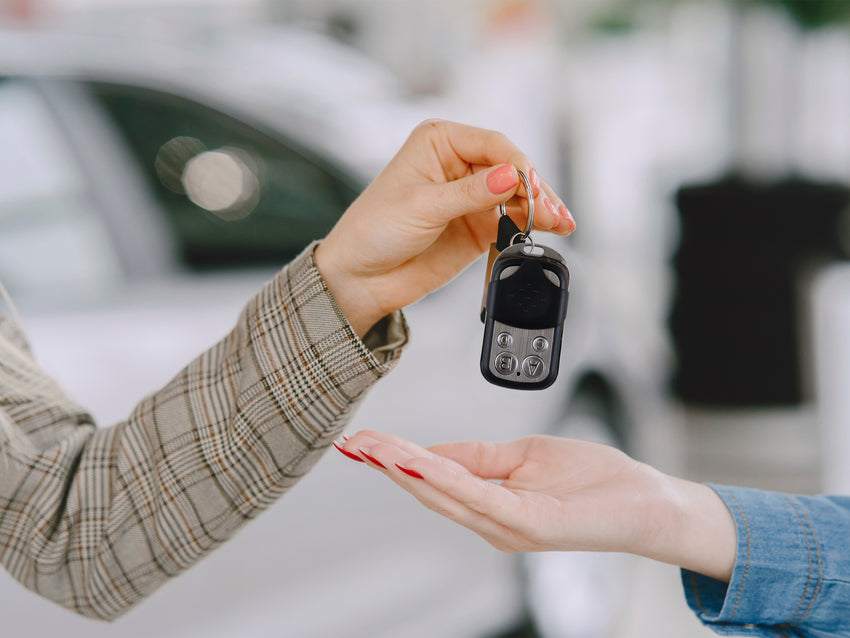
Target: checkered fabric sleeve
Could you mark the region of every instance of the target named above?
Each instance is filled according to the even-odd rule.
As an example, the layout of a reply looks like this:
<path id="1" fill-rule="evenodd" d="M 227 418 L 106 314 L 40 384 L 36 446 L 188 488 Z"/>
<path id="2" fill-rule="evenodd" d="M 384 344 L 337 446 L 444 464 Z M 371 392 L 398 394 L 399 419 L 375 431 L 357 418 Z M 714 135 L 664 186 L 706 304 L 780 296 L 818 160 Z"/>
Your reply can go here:
<path id="1" fill-rule="evenodd" d="M 85 616 L 112 620 L 233 535 L 243 525 L 272 504 L 307 472 L 344 426 L 358 400 L 396 362 L 407 333 L 400 312 L 381 324 L 387 334 L 402 334 L 400 342 L 389 348 L 372 334 L 369 342 L 384 347 L 376 353 L 357 338 L 331 298 L 312 260 L 312 245 L 274 278 L 246 305 L 233 332 L 193 361 L 162 389 L 140 401 L 127 420 L 107 428 L 96 428 L 86 411 L 68 399 L 60 387 L 37 367 L 18 328 L 0 313 L 0 561 L 13 577 L 32 590 Z"/>

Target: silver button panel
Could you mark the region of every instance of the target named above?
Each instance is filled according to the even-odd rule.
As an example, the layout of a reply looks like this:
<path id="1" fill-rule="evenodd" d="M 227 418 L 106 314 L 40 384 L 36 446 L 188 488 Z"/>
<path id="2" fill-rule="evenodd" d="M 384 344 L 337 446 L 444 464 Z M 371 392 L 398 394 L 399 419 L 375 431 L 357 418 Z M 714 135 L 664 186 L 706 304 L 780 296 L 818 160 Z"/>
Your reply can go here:
<path id="1" fill-rule="evenodd" d="M 519 328 L 494 321 L 493 332 L 493 341 L 489 366 L 492 373 L 519 383 L 535 383 L 549 375 L 551 352 L 555 328 L 543 329 L 527 329 Z"/>

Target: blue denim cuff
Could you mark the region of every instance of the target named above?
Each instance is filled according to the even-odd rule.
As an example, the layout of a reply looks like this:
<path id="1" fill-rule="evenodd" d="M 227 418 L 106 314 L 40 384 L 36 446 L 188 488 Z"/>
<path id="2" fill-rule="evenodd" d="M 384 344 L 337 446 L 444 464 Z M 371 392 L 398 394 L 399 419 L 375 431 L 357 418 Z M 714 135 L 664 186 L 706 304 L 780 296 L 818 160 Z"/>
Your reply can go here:
<path id="1" fill-rule="evenodd" d="M 846 550 L 850 518 L 850 501 L 845 497 L 804 497 L 747 489 L 711 485 L 728 507 L 734 518 L 737 530 L 737 556 L 731 580 L 728 584 L 682 569 L 682 579 L 688 604 L 701 621 L 718 633 L 732 635 L 787 636 L 850 635 L 850 633 L 820 633 L 850 631 L 850 588 L 848 584 L 850 561 Z"/>

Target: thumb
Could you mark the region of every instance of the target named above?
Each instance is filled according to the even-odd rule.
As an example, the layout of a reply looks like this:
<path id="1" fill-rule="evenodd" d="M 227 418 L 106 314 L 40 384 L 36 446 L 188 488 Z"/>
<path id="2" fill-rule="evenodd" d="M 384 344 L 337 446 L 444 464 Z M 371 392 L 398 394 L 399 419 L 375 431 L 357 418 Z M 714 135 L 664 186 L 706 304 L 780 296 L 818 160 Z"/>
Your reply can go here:
<path id="1" fill-rule="evenodd" d="M 518 192 L 519 178 L 516 167 L 511 164 L 502 164 L 453 181 L 433 186 L 438 195 L 434 198 L 436 213 L 442 223 L 464 215 L 491 209 L 513 197 Z"/>

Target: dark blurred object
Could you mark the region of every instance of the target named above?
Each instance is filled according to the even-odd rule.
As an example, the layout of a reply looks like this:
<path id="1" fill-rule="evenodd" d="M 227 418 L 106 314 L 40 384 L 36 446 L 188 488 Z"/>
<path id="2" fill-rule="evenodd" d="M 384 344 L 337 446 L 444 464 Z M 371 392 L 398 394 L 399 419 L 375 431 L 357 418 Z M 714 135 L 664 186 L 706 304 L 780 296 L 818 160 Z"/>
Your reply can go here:
<path id="1" fill-rule="evenodd" d="M 850 3 L 845 0 L 762 0 L 767 4 L 777 5 L 785 8 L 799 25 L 804 28 L 813 29 L 834 25 L 850 25 Z M 752 2 L 744 2 L 743 4 L 752 4 Z"/>
<path id="2" fill-rule="evenodd" d="M 730 4 L 737 10 L 745 10 L 760 6 L 772 6 L 784 9 L 802 29 L 812 30 L 832 26 L 850 26 L 850 1 L 846 0 L 736 0 Z M 591 28 L 599 32 L 613 34 L 631 31 L 640 25 L 645 7 L 658 4 L 657 0 L 620 0 L 620 2 L 608 3 L 601 8 L 599 13 L 590 23 Z M 674 5 L 679 0 L 668 0 L 667 4 Z"/>
<path id="3" fill-rule="evenodd" d="M 669 321 L 678 362 L 673 381 L 674 394 L 687 403 L 716 406 L 796 405 L 803 400 L 800 359 L 800 283 L 807 270 L 825 261 L 847 258 L 847 254 L 840 241 L 840 219 L 850 203 L 850 192 L 844 185 L 812 182 L 797 177 L 761 185 L 737 176 L 731 176 L 714 183 L 683 187 L 677 195 L 682 240 L 673 261 L 678 284 Z"/>

